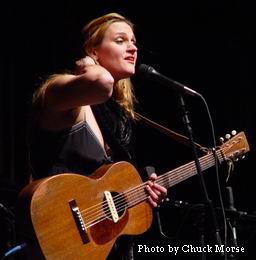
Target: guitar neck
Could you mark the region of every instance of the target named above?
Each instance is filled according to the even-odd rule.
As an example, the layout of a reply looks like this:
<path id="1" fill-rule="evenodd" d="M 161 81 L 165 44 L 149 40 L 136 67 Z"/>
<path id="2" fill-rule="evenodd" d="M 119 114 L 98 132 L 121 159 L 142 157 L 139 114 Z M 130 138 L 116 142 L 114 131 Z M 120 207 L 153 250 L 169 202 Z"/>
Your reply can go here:
<path id="1" fill-rule="evenodd" d="M 156 183 L 168 189 L 169 188 L 193 176 L 197 174 L 197 171 L 195 161 L 192 161 L 162 175 L 157 178 Z M 148 194 L 145 189 L 147 182 L 144 183 L 129 190 L 123 193 L 126 198 L 127 206 L 132 207 L 137 204 L 147 199 L 149 195 Z M 210 153 L 198 159 L 202 170 L 203 171 L 215 165 L 215 157 L 213 153 Z M 220 150 L 216 151 L 216 155 L 221 163 L 224 159 Z"/>
<path id="2" fill-rule="evenodd" d="M 197 174 L 197 170 L 196 166 L 195 161 L 192 161 L 188 163 L 179 167 L 160 176 L 158 178 L 156 182 L 166 188 L 169 188 L 193 176 Z M 215 165 L 215 157 L 213 153 L 210 153 L 200 158 L 199 159 L 199 163 L 202 171 L 203 171 Z M 216 153 L 219 161 L 222 162 L 223 160 L 221 152 L 221 150 L 217 150 Z"/>

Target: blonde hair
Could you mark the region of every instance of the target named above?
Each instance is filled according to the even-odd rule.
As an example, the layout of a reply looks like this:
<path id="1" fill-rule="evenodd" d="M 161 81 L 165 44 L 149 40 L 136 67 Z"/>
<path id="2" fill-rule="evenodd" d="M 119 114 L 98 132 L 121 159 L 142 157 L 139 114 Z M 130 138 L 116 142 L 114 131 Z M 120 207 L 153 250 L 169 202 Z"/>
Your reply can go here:
<path id="1" fill-rule="evenodd" d="M 128 19 L 124 17 L 117 13 L 109 13 L 93 20 L 84 26 L 82 32 L 84 39 L 83 50 L 84 48 L 85 53 L 89 55 L 96 48 L 101 44 L 104 37 L 106 31 L 111 24 L 117 22 L 126 22 L 134 31 L 134 24 Z M 135 101 L 136 103 L 136 98 L 135 98 L 133 86 L 129 77 L 125 79 L 122 79 L 117 82 L 114 88 L 113 92 L 113 96 L 116 101 L 123 108 L 127 115 L 135 119 L 134 106 Z"/>
<path id="2" fill-rule="evenodd" d="M 42 111 L 43 106 L 44 108 L 45 98 L 45 94 L 46 90 L 50 84 L 56 80 L 59 76 L 64 75 L 62 74 L 52 74 L 45 80 L 43 82 L 39 88 L 35 91 L 32 98 L 32 102 L 34 107 L 34 114 L 38 116 Z"/>

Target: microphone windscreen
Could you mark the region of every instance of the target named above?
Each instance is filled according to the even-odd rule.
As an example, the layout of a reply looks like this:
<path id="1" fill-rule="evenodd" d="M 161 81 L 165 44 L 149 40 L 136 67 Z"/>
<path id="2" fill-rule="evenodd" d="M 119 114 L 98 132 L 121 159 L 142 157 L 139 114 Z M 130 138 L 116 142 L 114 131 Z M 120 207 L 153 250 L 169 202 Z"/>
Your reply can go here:
<path id="1" fill-rule="evenodd" d="M 145 78 L 149 78 L 147 77 L 150 76 L 153 72 L 154 71 L 153 67 L 150 66 L 145 64 L 140 64 L 138 68 L 137 69 L 137 74 Z"/>

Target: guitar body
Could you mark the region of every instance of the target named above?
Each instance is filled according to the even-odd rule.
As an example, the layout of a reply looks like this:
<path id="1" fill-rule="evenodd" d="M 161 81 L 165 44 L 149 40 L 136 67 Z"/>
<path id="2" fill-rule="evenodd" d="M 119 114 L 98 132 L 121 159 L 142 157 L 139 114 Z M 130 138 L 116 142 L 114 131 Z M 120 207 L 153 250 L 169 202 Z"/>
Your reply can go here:
<path id="1" fill-rule="evenodd" d="M 152 213 L 151 206 L 145 201 L 142 202 L 130 208 L 125 208 L 118 221 L 115 224 L 111 217 L 102 220 L 86 229 L 85 233 L 87 241 L 83 241 L 80 234 L 70 206 L 70 201 L 74 200 L 82 215 L 88 209 L 96 205 L 100 205 L 104 200 L 104 191 L 119 193 L 141 184 L 142 182 L 138 173 L 132 165 L 126 162 L 119 162 L 114 164 L 102 166 L 92 176 L 88 177 L 76 174 L 67 173 L 45 178 L 34 182 L 23 189 L 19 196 L 18 213 L 17 223 L 21 223 L 18 227 L 20 233 L 29 245 L 29 250 L 31 259 L 98 259 L 106 259 L 117 238 L 121 235 L 134 235 L 143 233 L 150 227 L 152 220 Z M 35 252 L 37 256 L 32 256 Z M 85 219 L 84 224 L 87 224 Z"/>

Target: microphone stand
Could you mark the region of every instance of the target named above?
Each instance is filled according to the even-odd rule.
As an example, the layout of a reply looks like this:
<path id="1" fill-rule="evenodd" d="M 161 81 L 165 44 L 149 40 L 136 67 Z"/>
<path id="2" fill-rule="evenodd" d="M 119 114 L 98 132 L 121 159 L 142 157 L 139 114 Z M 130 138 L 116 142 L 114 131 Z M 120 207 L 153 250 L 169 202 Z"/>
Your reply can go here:
<path id="1" fill-rule="evenodd" d="M 212 202 L 209 198 L 208 194 L 204 180 L 201 168 L 199 161 L 197 152 L 195 144 L 193 138 L 192 127 L 190 126 L 190 122 L 188 116 L 188 112 L 186 111 L 185 102 L 181 94 L 178 94 L 180 101 L 181 111 L 182 113 L 183 121 L 187 130 L 188 135 L 191 146 L 198 175 L 199 175 L 201 187 L 204 195 L 205 197 L 205 201 L 206 207 L 210 213 L 212 218 L 212 222 L 214 227 L 215 233 L 215 238 L 218 245 L 221 246 L 221 242 L 220 231 L 217 221 L 216 213 L 213 206 Z M 204 235 L 202 232 L 201 237 L 201 244 L 203 245 L 205 241 L 204 240 Z M 225 255 L 222 253 L 221 251 L 221 255 Z M 203 258 L 201 259 L 205 259 L 204 255 Z"/>
<path id="2" fill-rule="evenodd" d="M 231 215 L 232 216 L 227 217 L 227 223 L 229 224 L 230 228 L 230 240 L 231 246 L 233 246 L 237 247 L 238 245 L 237 240 L 236 223 L 235 217 Z M 228 208 L 233 213 L 237 211 L 235 207 L 234 206 L 234 201 L 233 190 L 231 186 L 230 186 L 225 187 L 225 188 L 227 196 Z M 236 254 L 237 253 L 233 252 L 230 254 L 230 258 L 233 260 L 237 259 L 236 258 Z"/>

